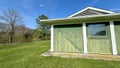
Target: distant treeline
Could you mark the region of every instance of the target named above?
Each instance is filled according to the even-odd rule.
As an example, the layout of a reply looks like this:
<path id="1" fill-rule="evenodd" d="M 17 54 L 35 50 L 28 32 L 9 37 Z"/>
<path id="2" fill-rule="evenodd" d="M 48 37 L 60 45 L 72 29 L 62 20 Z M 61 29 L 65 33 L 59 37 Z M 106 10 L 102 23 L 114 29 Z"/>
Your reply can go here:
<path id="1" fill-rule="evenodd" d="M 15 26 L 15 34 L 14 32 L 15 35 L 14 36 L 13 43 L 18 43 L 27 42 L 34 41 L 43 40 L 42 35 L 42 34 L 41 30 L 37 29 L 31 29 L 23 25 L 17 25 L 19 26 Z M 10 29 L 8 28 L 10 28 L 9 24 L 1 22 L 0 23 L 0 44 L 9 43 L 10 43 Z M 45 35 L 45 39 L 49 39 L 50 34 L 49 36 L 50 33 L 49 30 L 47 33 L 48 33 L 46 37 Z"/>

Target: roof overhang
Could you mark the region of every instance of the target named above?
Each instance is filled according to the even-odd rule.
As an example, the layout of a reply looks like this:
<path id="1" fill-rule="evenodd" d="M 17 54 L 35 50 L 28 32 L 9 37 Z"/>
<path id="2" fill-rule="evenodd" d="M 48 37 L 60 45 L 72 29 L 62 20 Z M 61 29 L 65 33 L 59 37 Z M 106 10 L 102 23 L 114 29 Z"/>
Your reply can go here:
<path id="1" fill-rule="evenodd" d="M 84 23 L 88 23 L 101 22 L 115 21 L 120 21 L 120 13 L 114 13 L 112 14 L 97 15 L 87 16 L 76 17 L 72 17 L 68 18 L 70 17 L 66 18 L 52 19 L 41 20 L 42 24 L 45 25 L 56 25 L 69 24 L 73 24 Z"/>

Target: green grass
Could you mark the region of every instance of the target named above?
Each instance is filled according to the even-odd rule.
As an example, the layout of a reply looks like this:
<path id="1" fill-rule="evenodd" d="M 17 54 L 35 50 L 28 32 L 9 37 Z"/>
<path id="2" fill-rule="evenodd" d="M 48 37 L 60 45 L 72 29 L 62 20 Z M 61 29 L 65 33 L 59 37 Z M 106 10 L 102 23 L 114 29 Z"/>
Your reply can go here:
<path id="1" fill-rule="evenodd" d="M 40 54 L 48 50 L 49 48 L 49 46 L 50 42 L 48 41 L 40 41 L 38 42 L 32 42 L 20 44 L 8 45 L 0 45 L 0 68 L 120 68 L 120 62 L 118 61 L 113 61 L 97 60 L 88 59 L 72 58 L 65 58 L 55 57 L 49 56 L 51 57 L 46 57 L 40 56 Z"/>

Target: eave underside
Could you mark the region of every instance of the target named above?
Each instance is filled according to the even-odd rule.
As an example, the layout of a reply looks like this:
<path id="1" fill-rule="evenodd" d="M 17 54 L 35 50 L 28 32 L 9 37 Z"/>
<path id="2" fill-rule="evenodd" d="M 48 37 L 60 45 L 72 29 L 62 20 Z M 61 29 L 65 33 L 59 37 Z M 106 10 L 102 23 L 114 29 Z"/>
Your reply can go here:
<path id="1" fill-rule="evenodd" d="M 75 17 L 71 18 L 67 18 L 55 19 L 41 20 L 42 24 L 45 25 L 58 25 L 71 24 L 76 24 L 80 23 L 78 24 L 85 23 L 91 23 L 102 22 L 115 21 L 120 21 L 120 13 L 116 13 L 118 14 L 111 14 L 101 15 L 97 16 L 99 15 L 89 16 Z"/>

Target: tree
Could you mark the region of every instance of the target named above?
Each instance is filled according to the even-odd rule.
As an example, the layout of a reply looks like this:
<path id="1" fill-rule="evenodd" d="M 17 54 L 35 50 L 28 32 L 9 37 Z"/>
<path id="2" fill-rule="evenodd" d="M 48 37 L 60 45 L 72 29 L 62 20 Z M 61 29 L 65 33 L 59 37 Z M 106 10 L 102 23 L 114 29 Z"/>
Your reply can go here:
<path id="1" fill-rule="evenodd" d="M 50 27 L 42 24 L 40 21 L 40 20 L 47 19 L 48 19 L 48 17 L 44 15 L 42 15 L 38 16 L 38 18 L 36 20 L 37 25 L 38 23 L 38 30 L 40 30 L 40 34 L 42 34 L 38 37 L 41 38 L 42 38 L 44 41 L 46 37 L 48 39 L 50 34 L 49 29 Z"/>
<path id="2" fill-rule="evenodd" d="M 27 41 L 28 42 L 32 41 L 33 36 L 33 32 L 31 30 L 30 32 L 26 32 L 24 36 Z"/>
<path id="3" fill-rule="evenodd" d="M 0 43 L 4 44 L 2 43 L 8 43 L 9 39 L 9 25 L 3 22 L 0 22 Z"/>
<path id="4" fill-rule="evenodd" d="M 0 32 L 3 31 L 7 33 L 9 32 L 9 25 L 7 23 L 1 22 L 0 23 Z"/>
<path id="5" fill-rule="evenodd" d="M 0 14 L 0 19 L 4 20 L 4 21 L 10 25 L 10 34 L 9 32 L 10 36 L 10 43 L 13 43 L 13 40 L 15 32 L 15 27 L 18 23 L 22 22 L 22 18 L 23 19 L 21 15 L 16 11 L 12 9 L 6 9 L 8 10 L 3 10 L 3 14 L 1 16 Z"/>

